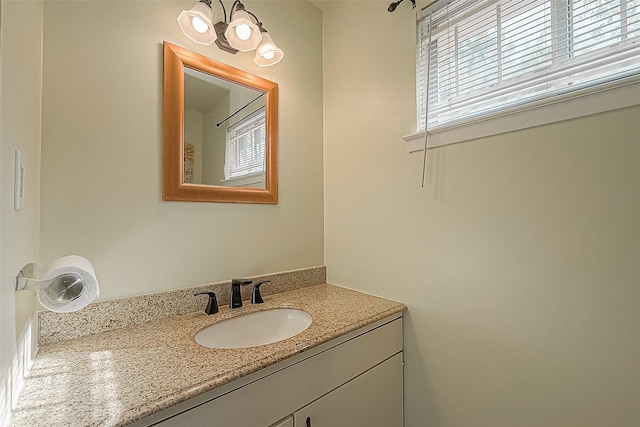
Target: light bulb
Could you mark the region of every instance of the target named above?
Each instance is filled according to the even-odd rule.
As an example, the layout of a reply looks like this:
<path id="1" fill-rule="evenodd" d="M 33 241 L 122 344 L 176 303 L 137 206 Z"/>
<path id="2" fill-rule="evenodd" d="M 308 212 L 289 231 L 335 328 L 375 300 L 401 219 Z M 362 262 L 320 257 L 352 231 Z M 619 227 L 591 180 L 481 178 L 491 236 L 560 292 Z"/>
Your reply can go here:
<path id="1" fill-rule="evenodd" d="M 267 51 L 262 54 L 263 57 L 268 60 L 272 59 L 275 55 L 275 52 L 273 51 Z"/>
<path id="2" fill-rule="evenodd" d="M 194 16 L 192 19 L 192 25 L 195 31 L 202 34 L 208 31 L 208 25 L 200 18 L 198 16 Z"/>
<path id="3" fill-rule="evenodd" d="M 251 34 L 251 30 L 249 26 L 245 24 L 240 24 L 242 25 L 239 25 L 235 28 L 236 34 L 241 40 L 247 40 L 250 38 Z"/>

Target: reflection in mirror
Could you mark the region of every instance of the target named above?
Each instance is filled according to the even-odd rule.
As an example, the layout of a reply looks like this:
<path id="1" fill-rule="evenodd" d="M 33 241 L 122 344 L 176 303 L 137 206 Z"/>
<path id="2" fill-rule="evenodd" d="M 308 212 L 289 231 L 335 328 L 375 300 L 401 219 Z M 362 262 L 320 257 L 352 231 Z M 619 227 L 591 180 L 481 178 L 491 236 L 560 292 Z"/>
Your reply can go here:
<path id="1" fill-rule="evenodd" d="M 265 188 L 265 109 L 264 92 L 234 84 L 213 76 L 185 67 L 184 76 L 185 95 L 184 154 L 184 183 L 244 187 Z"/>
<path id="2" fill-rule="evenodd" d="M 165 42 L 164 47 L 163 138 L 163 200 L 202 201 L 252 203 L 277 203 L 277 84 Z"/>

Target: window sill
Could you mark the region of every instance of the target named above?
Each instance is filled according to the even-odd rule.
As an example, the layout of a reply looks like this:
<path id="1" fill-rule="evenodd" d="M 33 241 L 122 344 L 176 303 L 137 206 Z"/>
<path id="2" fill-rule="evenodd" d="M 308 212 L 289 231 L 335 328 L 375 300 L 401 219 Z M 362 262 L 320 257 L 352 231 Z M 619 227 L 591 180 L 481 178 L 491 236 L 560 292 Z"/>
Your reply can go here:
<path id="1" fill-rule="evenodd" d="M 428 149 L 456 143 L 557 122 L 633 106 L 640 104 L 640 75 L 629 78 L 614 82 L 577 94 L 570 94 L 551 100 L 545 100 L 509 111 L 505 111 L 481 118 L 465 122 L 442 126 L 429 131 Z M 403 137 L 409 153 L 424 150 L 425 138 L 425 132 L 417 132 Z"/>
<path id="2" fill-rule="evenodd" d="M 220 181 L 222 186 L 241 187 L 257 187 L 264 188 L 265 184 L 265 175 L 262 171 L 261 173 L 257 173 L 229 179 Z"/>

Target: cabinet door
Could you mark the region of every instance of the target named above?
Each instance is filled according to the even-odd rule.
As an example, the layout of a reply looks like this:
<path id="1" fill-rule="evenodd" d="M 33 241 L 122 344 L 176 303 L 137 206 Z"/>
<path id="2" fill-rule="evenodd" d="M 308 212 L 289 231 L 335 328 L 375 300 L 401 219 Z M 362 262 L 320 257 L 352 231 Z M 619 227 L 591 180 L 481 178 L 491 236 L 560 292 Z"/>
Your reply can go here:
<path id="1" fill-rule="evenodd" d="M 292 416 L 287 417 L 287 418 L 280 421 L 276 423 L 269 427 L 294 427 L 293 418 Z"/>
<path id="2" fill-rule="evenodd" d="M 298 411 L 294 413 L 294 427 L 356 427 L 360 426 L 375 427 L 401 427 L 403 423 L 403 380 L 402 353 L 399 353 L 371 369 Z"/>

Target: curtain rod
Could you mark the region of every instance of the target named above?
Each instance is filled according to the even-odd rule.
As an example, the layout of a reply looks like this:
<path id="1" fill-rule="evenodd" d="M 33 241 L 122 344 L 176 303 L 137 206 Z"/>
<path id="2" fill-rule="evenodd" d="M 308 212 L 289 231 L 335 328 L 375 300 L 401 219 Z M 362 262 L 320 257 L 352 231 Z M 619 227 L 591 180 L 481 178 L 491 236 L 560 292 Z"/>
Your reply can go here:
<path id="1" fill-rule="evenodd" d="M 246 104 L 235 112 L 233 113 L 223 120 L 216 124 L 217 127 L 224 123 L 243 110 L 261 97 L 265 95 L 265 93 L 262 93 Z"/>

